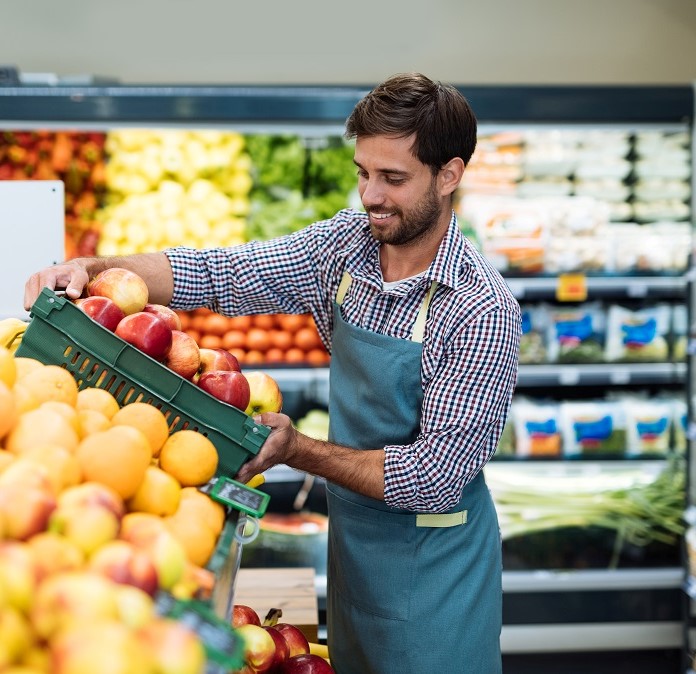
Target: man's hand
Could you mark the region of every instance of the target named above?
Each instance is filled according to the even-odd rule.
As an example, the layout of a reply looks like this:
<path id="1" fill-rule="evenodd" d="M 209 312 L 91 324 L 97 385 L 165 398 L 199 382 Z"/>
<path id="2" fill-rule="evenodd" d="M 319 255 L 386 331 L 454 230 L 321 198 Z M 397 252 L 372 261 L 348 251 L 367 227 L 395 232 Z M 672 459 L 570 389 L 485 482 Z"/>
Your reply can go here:
<path id="1" fill-rule="evenodd" d="M 71 299 L 75 299 L 81 296 L 84 289 L 90 279 L 90 275 L 86 267 L 80 260 L 76 259 L 71 261 L 51 266 L 33 274 L 25 284 L 24 301 L 24 308 L 29 311 L 43 289 L 47 287 L 52 290 L 65 289 L 67 296 Z"/>
<path id="2" fill-rule="evenodd" d="M 274 465 L 281 464 L 291 465 L 293 458 L 297 453 L 298 445 L 301 435 L 295 428 L 287 415 L 269 412 L 254 417 L 255 421 L 271 428 L 271 433 L 262 446 L 257 456 L 243 465 L 235 479 L 241 482 L 245 483 L 255 475 L 263 472 Z"/>

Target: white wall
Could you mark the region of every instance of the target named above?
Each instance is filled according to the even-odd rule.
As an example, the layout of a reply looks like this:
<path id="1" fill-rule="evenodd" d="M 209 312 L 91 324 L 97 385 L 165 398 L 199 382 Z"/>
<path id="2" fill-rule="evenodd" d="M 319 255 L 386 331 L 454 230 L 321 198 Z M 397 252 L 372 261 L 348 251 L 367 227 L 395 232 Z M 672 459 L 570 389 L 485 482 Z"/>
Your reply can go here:
<path id="1" fill-rule="evenodd" d="M 51 72 L 62 76 L 89 73 L 116 77 L 126 83 L 273 83 L 371 84 L 394 72 L 419 70 L 434 78 L 461 84 L 684 84 L 696 80 L 696 0 L 371 0 L 246 0 L 1 0 L 0 5 L 0 65 L 16 65 L 24 72 Z"/>

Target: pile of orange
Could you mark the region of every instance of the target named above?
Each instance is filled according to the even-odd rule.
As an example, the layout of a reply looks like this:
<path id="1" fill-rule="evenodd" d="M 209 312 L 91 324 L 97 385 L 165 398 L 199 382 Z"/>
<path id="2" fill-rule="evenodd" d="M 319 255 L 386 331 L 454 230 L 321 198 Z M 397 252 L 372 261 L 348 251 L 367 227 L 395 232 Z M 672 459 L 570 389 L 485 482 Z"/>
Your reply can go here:
<path id="1" fill-rule="evenodd" d="M 81 483 L 96 482 L 106 486 L 121 500 L 126 511 L 144 513 L 158 518 L 180 544 L 190 564 L 203 567 L 213 554 L 224 520 L 224 509 L 195 488 L 211 480 L 218 469 L 218 454 L 213 444 L 204 434 L 191 430 L 171 431 L 167 415 L 154 405 L 138 401 L 121 406 L 111 392 L 96 388 L 78 389 L 75 379 L 66 369 L 55 365 L 45 365 L 34 359 L 15 357 L 6 349 L 0 346 L 0 488 L 13 482 L 25 487 L 45 489 L 58 503 L 63 491 Z"/>
<path id="2" fill-rule="evenodd" d="M 183 330 L 193 337 L 201 348 L 223 348 L 234 354 L 241 364 L 305 364 L 315 366 L 324 366 L 328 364 L 330 357 L 321 340 L 312 316 L 308 314 L 262 314 L 250 316 L 227 317 L 203 307 L 189 312 L 179 312 Z"/>

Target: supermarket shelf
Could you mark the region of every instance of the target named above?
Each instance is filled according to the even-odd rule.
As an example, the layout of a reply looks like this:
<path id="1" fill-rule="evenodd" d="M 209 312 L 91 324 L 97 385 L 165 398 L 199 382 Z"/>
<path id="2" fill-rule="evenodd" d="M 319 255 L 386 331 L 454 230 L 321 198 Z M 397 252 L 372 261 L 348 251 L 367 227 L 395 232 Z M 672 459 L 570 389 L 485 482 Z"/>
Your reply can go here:
<path id="1" fill-rule="evenodd" d="M 687 279 L 682 275 L 669 276 L 655 275 L 621 276 L 598 275 L 586 277 L 586 285 L 588 297 L 595 299 L 610 298 L 614 300 L 627 299 L 650 299 L 681 298 L 685 297 Z M 507 285 L 518 300 L 551 300 L 555 298 L 560 278 L 556 275 L 534 277 L 505 277 Z"/>
<path id="2" fill-rule="evenodd" d="M 519 367 L 518 387 L 595 385 L 642 385 L 655 384 L 659 385 L 682 384 L 686 381 L 686 363 L 630 363 L 572 364 L 523 365 Z"/>
<path id="3" fill-rule="evenodd" d="M 655 621 L 635 623 L 593 623 L 589 624 L 575 623 L 567 625 L 557 624 L 529 625 L 503 625 L 501 636 L 501 646 L 503 653 L 529 653 L 594 651 L 641 650 L 663 648 L 680 648 L 683 644 L 683 627 L 679 621 Z"/>
<path id="4" fill-rule="evenodd" d="M 605 590 L 634 590 L 679 588 L 683 585 L 684 571 L 679 567 L 674 568 L 659 568 L 637 569 L 550 571 L 550 570 L 518 571 L 503 571 L 503 589 L 504 593 L 525 592 L 543 592 Z"/>
<path id="5" fill-rule="evenodd" d="M 138 124 L 179 125 L 234 125 L 238 128 L 248 125 L 255 129 L 266 124 L 279 124 L 286 130 L 293 125 L 332 126 L 340 133 L 355 104 L 373 87 L 374 83 L 354 86 L 176 85 L 76 84 L 59 82 L 55 83 L 12 84 L 0 86 L 1 125 L 7 129 L 20 122 L 23 128 L 48 124 L 52 126 L 79 123 L 82 128 L 97 125 L 112 127 Z M 686 124 L 693 114 L 693 89 L 688 86 L 512 86 L 458 85 L 476 111 L 480 123 L 531 124 L 555 123 L 574 124 Z"/>

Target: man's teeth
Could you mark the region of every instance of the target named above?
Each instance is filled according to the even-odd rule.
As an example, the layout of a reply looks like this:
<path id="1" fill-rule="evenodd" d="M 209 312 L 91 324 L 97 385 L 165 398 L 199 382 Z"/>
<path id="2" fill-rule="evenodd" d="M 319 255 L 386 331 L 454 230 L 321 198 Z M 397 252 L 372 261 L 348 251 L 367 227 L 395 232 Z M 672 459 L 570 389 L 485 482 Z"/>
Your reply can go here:
<path id="1" fill-rule="evenodd" d="M 371 214 L 373 218 L 378 219 L 385 219 L 393 215 L 393 213 L 374 213 L 374 212 Z"/>

